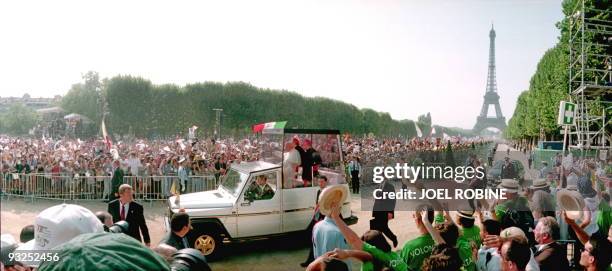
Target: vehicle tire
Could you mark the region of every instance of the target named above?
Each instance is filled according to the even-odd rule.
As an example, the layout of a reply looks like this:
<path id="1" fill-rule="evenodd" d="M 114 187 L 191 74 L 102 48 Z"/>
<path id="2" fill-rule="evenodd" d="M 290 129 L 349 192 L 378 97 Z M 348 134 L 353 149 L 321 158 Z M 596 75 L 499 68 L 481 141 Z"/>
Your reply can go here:
<path id="1" fill-rule="evenodd" d="M 221 237 L 218 231 L 212 230 L 202 231 L 195 234 L 192 243 L 193 248 L 197 249 L 203 253 L 207 260 L 213 260 L 218 259 L 222 256 L 223 248 L 223 242 Z"/>

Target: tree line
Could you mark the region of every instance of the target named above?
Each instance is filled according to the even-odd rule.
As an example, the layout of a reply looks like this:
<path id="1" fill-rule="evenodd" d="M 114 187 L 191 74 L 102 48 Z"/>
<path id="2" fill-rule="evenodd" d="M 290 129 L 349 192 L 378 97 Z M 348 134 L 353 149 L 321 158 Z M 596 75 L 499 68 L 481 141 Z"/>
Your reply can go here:
<path id="1" fill-rule="evenodd" d="M 196 83 L 179 86 L 171 84 L 157 85 L 144 78 L 127 75 L 120 75 L 110 78 L 101 79 L 97 73 L 90 71 L 83 75 L 83 81 L 73 85 L 61 101 L 61 107 L 68 113 L 78 113 L 90 118 L 98 130 L 103 117 L 109 134 L 151 138 L 166 138 L 186 134 L 188 128 L 194 125 L 199 126 L 198 135 L 211 136 L 216 123 L 215 107 L 223 109 L 221 121 L 222 135 L 243 136 L 250 133 L 253 124 L 275 121 L 288 121 L 288 127 L 301 128 L 336 129 L 356 135 L 374 135 L 384 137 L 404 137 L 409 138 L 417 136 L 414 120 L 395 120 L 388 114 L 369 109 L 360 109 L 351 104 L 336 100 L 320 97 L 309 98 L 288 90 L 275 90 L 259 88 L 243 82 L 234 82 L 222 83 L 212 82 Z M 431 132 L 432 124 L 431 115 L 427 113 L 418 117 L 417 124 L 426 137 Z M 435 125 L 435 129 L 439 136 L 444 132 L 449 135 L 471 135 L 471 131 L 455 128 L 449 128 Z M 25 115 L 32 116 L 31 110 L 22 106 L 16 105 L 20 115 L 10 114 L 10 118 L 23 119 Z M 28 129 L 5 129 L 0 124 L 0 132 L 15 134 L 23 134 Z M 32 122 L 27 122 L 25 126 L 33 126 Z M 20 124 L 19 120 L 11 123 Z"/>

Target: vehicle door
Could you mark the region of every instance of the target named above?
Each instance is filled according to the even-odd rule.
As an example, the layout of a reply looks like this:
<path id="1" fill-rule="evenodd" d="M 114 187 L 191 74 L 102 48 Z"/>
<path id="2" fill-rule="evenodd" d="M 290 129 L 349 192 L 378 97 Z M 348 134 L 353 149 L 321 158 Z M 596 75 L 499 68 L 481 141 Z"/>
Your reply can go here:
<path id="1" fill-rule="evenodd" d="M 237 226 L 237 237 L 245 237 L 275 234 L 281 232 L 280 197 L 280 174 L 276 171 L 252 173 L 237 202 L 236 208 Z"/>

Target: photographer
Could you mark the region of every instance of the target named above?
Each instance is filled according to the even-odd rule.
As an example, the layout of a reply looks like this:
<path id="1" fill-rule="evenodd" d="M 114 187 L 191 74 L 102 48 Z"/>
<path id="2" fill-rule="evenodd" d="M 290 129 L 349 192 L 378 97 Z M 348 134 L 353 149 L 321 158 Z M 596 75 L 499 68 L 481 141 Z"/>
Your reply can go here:
<path id="1" fill-rule="evenodd" d="M 181 212 L 176 214 L 172 216 L 170 223 L 171 230 L 160 242 L 160 244 L 165 244 L 175 248 L 179 250 L 186 248 L 190 248 L 187 238 L 185 237 L 192 227 L 191 226 L 189 215 Z"/>

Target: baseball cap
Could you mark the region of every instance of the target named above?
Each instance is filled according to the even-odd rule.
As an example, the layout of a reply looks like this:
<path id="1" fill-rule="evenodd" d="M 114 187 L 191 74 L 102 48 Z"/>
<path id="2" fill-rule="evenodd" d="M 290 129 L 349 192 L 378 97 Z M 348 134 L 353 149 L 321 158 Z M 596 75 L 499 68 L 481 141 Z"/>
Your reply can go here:
<path id="1" fill-rule="evenodd" d="M 62 245 L 57 247 L 58 255 L 61 260 L 57 262 L 43 262 L 38 269 L 40 271 L 70 271 L 85 270 L 89 267 L 95 267 L 95 270 L 102 271 L 146 271 L 171 270 L 163 258 L 131 237 L 124 234 L 115 234 L 103 232 L 104 233 L 93 233 L 83 234 Z"/>
<path id="2" fill-rule="evenodd" d="M 86 233 L 103 232 L 104 230 L 103 225 L 93 212 L 88 209 L 78 205 L 70 204 L 62 204 L 50 207 L 37 214 L 35 221 L 34 226 L 34 239 L 17 247 L 17 251 L 42 250 L 50 250 L 60 245 L 69 241 L 78 235 Z"/>

